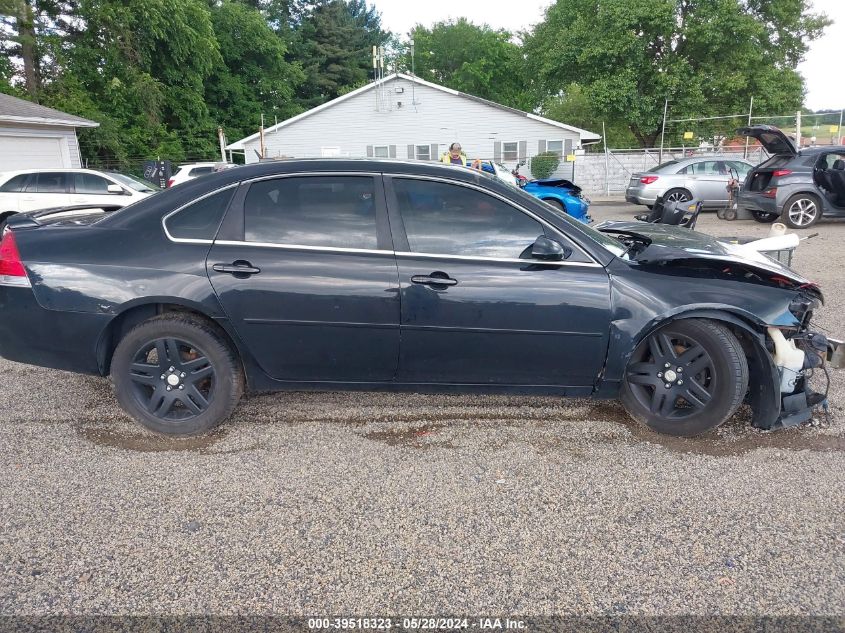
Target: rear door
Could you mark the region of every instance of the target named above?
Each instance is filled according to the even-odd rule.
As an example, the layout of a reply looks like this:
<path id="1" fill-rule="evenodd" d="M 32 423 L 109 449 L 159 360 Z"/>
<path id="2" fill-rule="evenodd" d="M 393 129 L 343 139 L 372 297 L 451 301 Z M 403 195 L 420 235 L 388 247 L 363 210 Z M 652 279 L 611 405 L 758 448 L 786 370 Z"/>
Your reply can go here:
<path id="1" fill-rule="evenodd" d="M 464 183 L 398 176 L 386 179 L 402 297 L 400 366 L 396 381 L 417 383 L 496 385 L 542 385 L 554 387 L 580 387 L 588 394 L 605 361 L 610 320 L 609 279 L 605 269 L 555 231 L 535 217 L 484 190 Z M 572 252 L 565 261 L 545 262 L 530 258 L 531 246 L 540 235 L 561 241 Z"/>
<path id="2" fill-rule="evenodd" d="M 68 172 L 57 171 L 55 172 L 38 172 L 32 175 L 20 197 L 20 211 L 37 210 L 70 205 L 70 195 L 69 191 L 70 181 Z"/>
<path id="3" fill-rule="evenodd" d="M 388 227 L 381 175 L 377 174 L 322 174 L 275 177 L 242 184 L 207 258 L 207 272 L 222 304 L 237 331 L 265 372 L 279 381 L 387 383 L 394 378 L 399 350 L 399 294 L 397 270 Z"/>

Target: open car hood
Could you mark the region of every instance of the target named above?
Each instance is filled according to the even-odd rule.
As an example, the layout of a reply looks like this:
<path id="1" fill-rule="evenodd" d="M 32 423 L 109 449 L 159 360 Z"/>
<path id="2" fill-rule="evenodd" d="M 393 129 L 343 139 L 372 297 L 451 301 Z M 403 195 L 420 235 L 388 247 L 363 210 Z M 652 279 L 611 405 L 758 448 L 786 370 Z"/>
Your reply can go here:
<path id="1" fill-rule="evenodd" d="M 794 156 L 798 153 L 795 144 L 783 131 L 776 127 L 769 125 L 764 125 L 760 124 L 740 128 L 735 131 L 738 135 L 750 137 L 759 141 L 766 151 L 772 155 L 781 155 Z"/>
<path id="2" fill-rule="evenodd" d="M 636 221 L 604 222 L 595 228 L 601 232 L 645 238 L 648 243 L 629 258 L 643 265 L 656 265 L 676 262 L 680 264 L 686 261 L 692 264 L 704 261 L 729 264 L 737 264 L 754 271 L 770 279 L 783 280 L 786 285 L 815 288 L 816 284 L 790 268 L 765 255 L 742 248 L 737 245 L 721 241 L 712 236 L 685 228 Z"/>

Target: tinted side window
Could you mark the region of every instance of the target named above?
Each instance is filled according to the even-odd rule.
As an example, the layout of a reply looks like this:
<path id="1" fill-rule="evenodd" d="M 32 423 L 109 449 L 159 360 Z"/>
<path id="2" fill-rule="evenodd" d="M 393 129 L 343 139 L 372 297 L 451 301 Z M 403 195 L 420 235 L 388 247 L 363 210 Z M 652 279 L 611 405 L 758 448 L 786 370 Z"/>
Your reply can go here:
<path id="1" fill-rule="evenodd" d="M 25 185 L 29 174 L 22 174 L 14 177 L 9 180 L 0 187 L 0 192 L 21 192 Z"/>
<path id="2" fill-rule="evenodd" d="M 358 176 L 308 176 L 259 181 L 251 185 L 244 203 L 245 241 L 326 247 L 342 247 L 368 249 L 377 249 L 375 191 L 374 178 Z"/>
<path id="3" fill-rule="evenodd" d="M 212 173 L 214 167 L 208 166 L 204 167 L 196 167 L 191 170 L 189 174 L 190 176 L 195 177 L 206 174 Z"/>
<path id="4" fill-rule="evenodd" d="M 78 194 L 108 194 L 108 185 L 112 184 L 104 178 L 93 174 L 81 173 L 73 173 L 75 192 Z"/>
<path id="5" fill-rule="evenodd" d="M 36 174 L 35 183 L 35 191 L 38 193 L 66 193 L 68 190 L 68 183 L 67 174 L 62 172 L 45 172 Z M 26 190 L 32 191 L 33 187 L 32 180 Z"/>
<path id="6" fill-rule="evenodd" d="M 479 191 L 458 185 L 423 180 L 395 179 L 394 184 L 400 210 L 411 251 L 423 253 L 504 258 L 517 258 L 544 233 L 543 225 L 524 213 L 500 200 Z"/>
<path id="7" fill-rule="evenodd" d="M 167 229 L 172 238 L 187 239 L 201 239 L 210 240 L 214 239 L 227 207 L 235 191 L 235 186 L 202 199 L 186 207 L 167 219 L 165 223 Z"/>

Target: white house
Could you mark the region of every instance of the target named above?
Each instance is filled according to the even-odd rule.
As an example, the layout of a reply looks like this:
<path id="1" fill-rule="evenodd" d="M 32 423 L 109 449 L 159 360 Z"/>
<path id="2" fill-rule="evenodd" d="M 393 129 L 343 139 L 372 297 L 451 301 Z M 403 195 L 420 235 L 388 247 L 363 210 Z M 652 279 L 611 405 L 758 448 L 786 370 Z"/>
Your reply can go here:
<path id="1" fill-rule="evenodd" d="M 541 152 L 556 151 L 563 159 L 558 174 L 564 176 L 571 172 L 571 163 L 565 162 L 585 145 L 599 141 L 601 137 L 594 133 L 489 101 L 398 72 L 270 127 L 264 131 L 264 156 L 268 158 L 341 157 L 377 157 L 428 160 L 437 160 L 453 141 L 458 141 L 469 158 L 494 159 L 511 168 Z M 247 163 L 257 162 L 261 154 L 261 141 L 259 132 L 226 146 L 229 153 L 243 153 Z"/>
<path id="2" fill-rule="evenodd" d="M 76 129 L 82 127 L 98 127 L 98 123 L 8 95 L 0 93 L 0 172 L 20 169 L 39 168 L 78 168 L 82 167 Z"/>

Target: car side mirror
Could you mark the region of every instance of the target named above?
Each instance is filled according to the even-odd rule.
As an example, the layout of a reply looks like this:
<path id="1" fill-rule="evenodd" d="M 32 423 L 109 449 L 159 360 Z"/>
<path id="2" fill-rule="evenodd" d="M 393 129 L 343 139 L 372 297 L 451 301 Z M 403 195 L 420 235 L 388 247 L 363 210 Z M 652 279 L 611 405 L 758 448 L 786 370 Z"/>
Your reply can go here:
<path id="1" fill-rule="evenodd" d="M 531 258 L 547 261 L 560 261 L 569 257 L 572 252 L 571 248 L 565 247 L 559 242 L 544 236 L 539 236 L 532 246 L 531 253 Z"/>
<path id="2" fill-rule="evenodd" d="M 122 186 L 115 184 L 109 184 L 107 188 L 108 193 L 111 194 L 123 195 L 126 193 Z"/>

